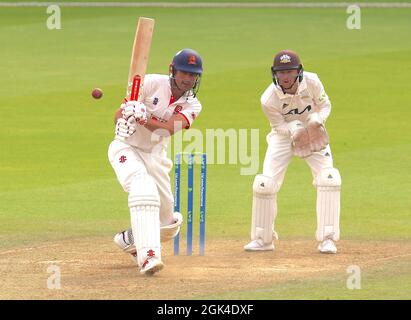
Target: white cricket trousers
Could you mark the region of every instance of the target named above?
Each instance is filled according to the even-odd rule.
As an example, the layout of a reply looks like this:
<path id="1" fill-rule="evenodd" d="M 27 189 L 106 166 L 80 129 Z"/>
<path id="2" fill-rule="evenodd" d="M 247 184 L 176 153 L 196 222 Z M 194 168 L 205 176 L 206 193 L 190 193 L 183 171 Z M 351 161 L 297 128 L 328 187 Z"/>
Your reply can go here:
<path id="1" fill-rule="evenodd" d="M 268 134 L 266 138 L 268 145 L 263 166 L 263 175 L 272 177 L 279 188 L 280 188 L 284 180 L 284 177 L 289 163 L 294 153 L 292 147 L 292 141 L 290 137 L 278 134 L 273 131 Z M 329 144 L 327 147 L 319 152 L 314 153 L 305 159 L 311 170 L 314 179 L 313 183 L 315 184 L 315 178 L 320 171 L 325 168 L 333 168 L 333 160 Z"/>
<path id="2" fill-rule="evenodd" d="M 174 198 L 171 189 L 169 174 L 173 165 L 172 161 L 167 156 L 166 148 L 154 148 L 151 153 L 142 151 L 136 147 L 118 140 L 113 140 L 110 145 L 108 151 L 108 156 L 110 163 L 114 170 L 118 180 L 125 192 L 129 193 L 129 187 L 134 175 L 143 173 L 147 173 L 155 180 L 160 197 L 160 220 L 161 226 L 169 225 L 175 222 L 173 217 L 174 207 Z"/>

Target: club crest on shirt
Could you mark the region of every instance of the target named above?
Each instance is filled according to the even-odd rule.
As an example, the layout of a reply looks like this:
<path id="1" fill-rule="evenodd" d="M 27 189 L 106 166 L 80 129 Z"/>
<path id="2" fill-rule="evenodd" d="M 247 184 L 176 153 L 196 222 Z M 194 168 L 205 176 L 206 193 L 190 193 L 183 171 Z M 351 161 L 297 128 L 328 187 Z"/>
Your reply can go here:
<path id="1" fill-rule="evenodd" d="M 153 101 L 153 105 L 157 105 L 159 101 L 159 100 L 156 96 Z"/>
<path id="2" fill-rule="evenodd" d="M 181 105 L 177 105 L 174 109 L 174 114 L 179 113 L 181 112 L 182 108 L 182 106 Z"/>
<path id="3" fill-rule="evenodd" d="M 193 111 L 191 114 L 193 121 L 196 117 L 196 115 Z"/>

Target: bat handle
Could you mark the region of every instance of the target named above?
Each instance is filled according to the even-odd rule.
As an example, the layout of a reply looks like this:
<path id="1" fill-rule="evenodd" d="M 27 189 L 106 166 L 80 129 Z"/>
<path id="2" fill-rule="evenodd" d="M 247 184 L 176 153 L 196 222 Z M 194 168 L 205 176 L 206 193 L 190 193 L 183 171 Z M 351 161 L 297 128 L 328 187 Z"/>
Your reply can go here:
<path id="1" fill-rule="evenodd" d="M 133 78 L 131 91 L 130 98 L 131 101 L 136 101 L 138 100 L 141 83 L 141 76 L 137 75 L 136 74 Z"/>

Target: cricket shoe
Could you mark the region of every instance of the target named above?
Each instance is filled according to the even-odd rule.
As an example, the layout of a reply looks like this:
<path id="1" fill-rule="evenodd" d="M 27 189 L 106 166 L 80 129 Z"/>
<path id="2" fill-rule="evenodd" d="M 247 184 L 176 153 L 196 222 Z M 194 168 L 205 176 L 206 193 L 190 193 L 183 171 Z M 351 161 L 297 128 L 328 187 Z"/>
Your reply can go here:
<path id="1" fill-rule="evenodd" d="M 329 239 L 326 239 L 319 244 L 318 249 L 321 253 L 333 254 L 337 253 L 337 249 L 335 244 L 333 240 Z"/>
<path id="2" fill-rule="evenodd" d="M 245 246 L 244 245 L 244 250 L 247 251 L 272 251 L 274 250 L 274 246 L 273 242 L 269 243 L 263 243 L 262 239 L 255 239 L 257 240 L 252 240 L 250 243 Z M 276 231 L 273 230 L 273 241 L 274 239 L 278 240 L 280 238 L 279 237 Z"/>
<path id="3" fill-rule="evenodd" d="M 157 272 L 163 269 L 164 265 L 162 262 L 162 261 L 155 257 L 150 257 L 146 259 L 141 268 L 140 271 L 141 274 L 145 274 L 149 276 L 151 276 L 155 274 Z"/>
<path id="4" fill-rule="evenodd" d="M 274 244 L 272 243 L 273 242 L 264 244 L 262 240 L 260 239 L 256 239 L 258 240 L 253 240 L 248 244 L 244 246 L 244 250 L 247 251 L 273 251 L 274 249 Z"/>
<path id="5" fill-rule="evenodd" d="M 136 249 L 134 244 L 134 240 L 132 234 L 131 229 L 130 229 L 123 231 L 116 234 L 113 239 L 114 243 L 123 251 L 130 254 L 133 261 L 137 264 L 138 264 L 137 258 L 137 254 Z"/>

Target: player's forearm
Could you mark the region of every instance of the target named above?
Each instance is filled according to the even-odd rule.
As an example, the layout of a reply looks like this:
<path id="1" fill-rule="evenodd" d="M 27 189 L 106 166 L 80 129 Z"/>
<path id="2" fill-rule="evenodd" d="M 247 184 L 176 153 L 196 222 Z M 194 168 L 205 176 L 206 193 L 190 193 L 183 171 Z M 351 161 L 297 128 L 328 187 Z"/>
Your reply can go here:
<path id="1" fill-rule="evenodd" d="M 145 125 L 146 128 L 151 131 L 163 136 L 170 136 L 181 130 L 186 127 L 188 127 L 187 123 L 181 119 L 179 115 L 174 115 L 166 122 L 156 120 L 158 119 L 153 118 L 149 118 L 147 123 Z"/>
<path id="2" fill-rule="evenodd" d="M 286 122 L 284 120 L 284 122 L 278 125 L 277 124 L 273 125 L 273 124 L 271 125 L 272 129 L 274 129 L 277 133 L 281 135 L 286 136 L 290 135 L 290 133 Z"/>
<path id="3" fill-rule="evenodd" d="M 155 119 L 151 118 L 150 118 L 146 124 L 144 126 L 150 131 L 162 136 L 171 136 L 178 131 L 182 129 L 181 128 L 179 129 L 177 124 L 176 126 L 174 121 L 161 122 Z"/>
<path id="4" fill-rule="evenodd" d="M 169 127 L 169 123 L 167 122 L 161 122 L 152 118 L 149 118 L 147 122 L 144 126 L 144 127 L 152 132 L 156 132 L 158 134 L 162 136 L 169 136 L 173 134 L 172 130 Z"/>

